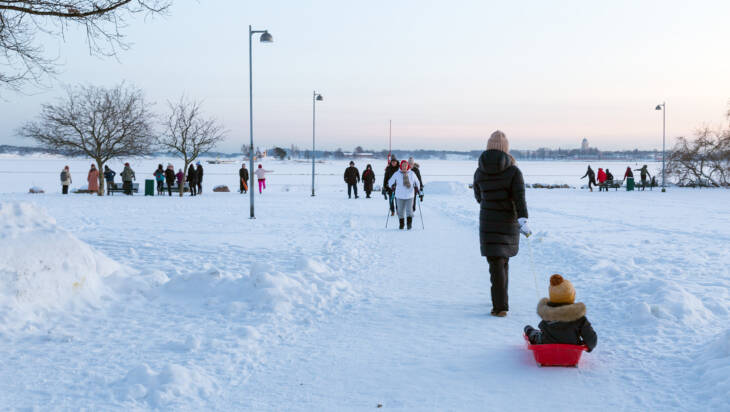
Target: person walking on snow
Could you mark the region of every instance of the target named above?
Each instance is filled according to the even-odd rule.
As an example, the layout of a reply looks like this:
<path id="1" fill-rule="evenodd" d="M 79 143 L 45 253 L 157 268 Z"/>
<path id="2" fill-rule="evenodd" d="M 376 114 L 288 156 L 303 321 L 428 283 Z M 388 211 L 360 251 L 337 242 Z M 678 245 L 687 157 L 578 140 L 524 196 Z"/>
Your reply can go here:
<path id="1" fill-rule="evenodd" d="M 542 320 L 538 326 L 538 330 L 529 325 L 525 326 L 524 332 L 531 344 L 559 344 L 586 345 L 589 353 L 597 346 L 597 335 L 586 317 L 586 305 L 580 302 L 575 303 L 575 290 L 572 283 L 555 273 L 550 279 L 549 298 L 542 298 L 537 305 L 537 312 Z"/>
<path id="2" fill-rule="evenodd" d="M 360 180 L 360 176 L 359 171 L 354 165 L 355 165 L 354 161 L 350 161 L 349 165 L 346 169 L 344 173 L 344 180 L 347 184 L 348 198 L 351 198 L 351 193 L 353 189 L 356 200 L 358 198 L 357 191 L 357 184 Z"/>
<path id="3" fill-rule="evenodd" d="M 581 177 L 581 179 L 585 178 L 587 175 L 588 179 L 588 185 L 591 192 L 592 192 L 592 186 L 597 186 L 597 184 L 595 178 L 595 173 L 590 166 L 589 164 L 585 175 Z"/>
<path id="4" fill-rule="evenodd" d="M 650 178 L 652 177 L 648 171 L 648 166 L 644 164 L 640 170 L 640 175 L 642 187 L 642 189 L 640 190 L 644 191 L 646 186 L 649 182 L 646 177 Z"/>
<path id="5" fill-rule="evenodd" d="M 91 164 L 90 169 L 87 175 L 88 189 L 90 192 L 94 192 L 98 193 L 99 189 L 99 172 L 94 164 Z"/>
<path id="6" fill-rule="evenodd" d="M 248 187 L 249 174 L 247 169 L 245 163 L 243 163 L 241 169 L 239 169 L 240 193 L 243 194 L 247 193 Z"/>
<path id="7" fill-rule="evenodd" d="M 163 168 L 162 164 L 158 164 L 158 167 L 153 174 L 155 178 L 157 190 L 157 195 L 162 195 L 164 192 L 165 172 Z"/>
<path id="8" fill-rule="evenodd" d="M 373 185 L 376 178 L 374 173 L 370 164 L 367 164 L 365 169 L 362 174 L 363 188 L 366 194 L 366 198 L 371 198 L 370 194 L 372 193 L 373 189 Z"/>
<path id="9" fill-rule="evenodd" d="M 121 174 L 122 179 L 123 183 L 123 190 L 126 195 L 132 195 L 133 186 L 132 182 L 136 179 L 135 172 L 131 168 L 128 162 L 124 164 L 124 168 Z"/>
<path id="10" fill-rule="evenodd" d="M 259 164 L 257 169 L 254 173 L 258 179 L 258 183 L 259 193 L 262 194 L 262 189 L 266 189 L 266 183 L 265 176 L 266 178 L 266 173 L 270 173 L 274 171 L 273 170 L 269 170 L 263 169 L 262 164 Z"/>
<path id="11" fill-rule="evenodd" d="M 509 143 L 504 133 L 498 130 L 490 136 L 487 145 L 487 150 L 482 153 L 479 159 L 479 165 L 474 175 L 473 188 L 475 199 L 480 205 L 479 226 L 481 255 L 486 257 L 490 271 L 492 308 L 491 315 L 499 317 L 505 317 L 509 309 L 508 298 L 508 260 L 519 252 L 519 236 L 522 232 L 526 237 L 532 233 L 527 224 L 528 213 L 525 198 L 525 186 L 522 173 L 516 165 L 514 159 L 509 153 Z"/>
<path id="12" fill-rule="evenodd" d="M 413 201 L 413 211 L 416 212 L 416 200 L 417 202 L 416 196 L 420 197 L 422 202 L 423 196 L 423 188 L 424 188 L 421 176 L 419 164 L 415 162 L 413 157 L 409 157 L 408 162 L 409 166 L 416 176 L 419 182 L 419 186 L 420 190 L 415 194 Z"/>
<path id="13" fill-rule="evenodd" d="M 203 168 L 200 161 L 199 161 L 195 164 L 197 164 L 196 175 L 197 189 L 198 187 L 197 193 L 198 195 L 202 194 L 202 190 L 203 172 Z"/>
<path id="14" fill-rule="evenodd" d="M 394 194 L 390 188 L 388 183 L 391 177 L 397 172 L 399 168 L 397 159 L 392 155 L 389 165 L 385 169 L 383 185 L 382 191 L 385 199 L 389 201 L 390 213 L 392 217 L 395 213 L 395 199 Z"/>
<path id="15" fill-rule="evenodd" d="M 111 191 L 114 187 L 115 186 L 114 182 L 114 178 L 116 174 L 116 172 L 109 168 L 107 164 L 104 167 L 104 178 L 106 182 L 107 186 L 107 195 L 111 195 Z"/>
<path id="16" fill-rule="evenodd" d="M 605 189 L 608 191 L 608 188 L 603 184 L 607 181 L 607 176 L 605 172 L 604 172 L 602 168 L 598 168 L 598 174 L 599 192 Z"/>
<path id="17" fill-rule="evenodd" d="M 165 176 L 165 181 L 168 189 L 168 193 L 171 198 L 172 195 L 172 186 L 174 185 L 175 181 L 175 175 L 174 168 L 172 164 L 168 163 L 164 174 Z"/>
<path id="18" fill-rule="evenodd" d="M 187 175 L 186 180 L 188 183 L 191 194 L 191 196 L 195 196 L 197 193 L 197 173 L 193 164 L 190 164 Z"/>
<path id="19" fill-rule="evenodd" d="M 70 170 L 68 165 L 66 165 L 60 174 L 60 178 L 62 186 L 62 194 L 66 195 L 67 193 L 68 195 L 68 189 L 72 181 Z"/>
<path id="20" fill-rule="evenodd" d="M 399 229 L 404 229 L 404 217 L 406 218 L 408 231 L 412 229 L 413 210 L 411 207 L 414 195 L 418 192 L 419 184 L 415 173 L 409 169 L 408 161 L 402 160 L 399 171 L 394 173 L 388 181 L 388 185 L 395 194 L 399 219 Z"/>

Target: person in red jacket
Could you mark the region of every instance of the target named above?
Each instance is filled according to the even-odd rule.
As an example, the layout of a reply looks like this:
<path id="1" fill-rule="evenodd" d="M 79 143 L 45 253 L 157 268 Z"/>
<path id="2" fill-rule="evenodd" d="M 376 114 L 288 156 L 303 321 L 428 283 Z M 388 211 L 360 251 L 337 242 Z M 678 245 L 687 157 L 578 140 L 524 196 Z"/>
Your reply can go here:
<path id="1" fill-rule="evenodd" d="M 601 191 L 605 188 L 607 192 L 608 191 L 608 187 L 602 185 L 607 181 L 607 176 L 606 174 L 602 168 L 599 168 L 598 171 L 598 176 L 597 174 L 599 185 L 599 191 Z"/>

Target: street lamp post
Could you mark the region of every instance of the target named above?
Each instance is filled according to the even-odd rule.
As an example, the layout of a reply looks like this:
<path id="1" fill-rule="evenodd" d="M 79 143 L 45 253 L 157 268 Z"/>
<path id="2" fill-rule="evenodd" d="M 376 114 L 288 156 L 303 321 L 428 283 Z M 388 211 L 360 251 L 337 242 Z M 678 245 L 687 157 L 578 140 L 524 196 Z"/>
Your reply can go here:
<path id="1" fill-rule="evenodd" d="M 255 219 L 254 208 L 254 156 L 253 133 L 253 120 L 252 97 L 252 38 L 254 34 L 259 33 L 261 34 L 260 38 L 260 42 L 265 43 L 269 43 L 273 42 L 273 37 L 269 34 L 267 30 L 252 30 L 252 26 L 249 24 L 249 94 L 250 100 L 249 104 L 250 110 L 250 145 L 249 149 L 250 155 L 250 183 L 249 187 L 250 197 L 250 218 Z"/>
<path id="2" fill-rule="evenodd" d="M 314 197 L 315 195 L 315 111 L 316 101 L 323 101 L 323 97 L 315 91 L 313 91 L 313 123 L 312 127 L 313 131 L 312 136 L 313 134 L 312 158 L 312 192 L 311 196 Z"/>
<path id="3" fill-rule="evenodd" d="M 666 125 L 666 102 L 664 102 L 656 106 L 655 110 L 661 110 L 663 114 L 663 126 L 662 133 L 663 137 L 662 152 L 662 192 L 666 192 L 665 179 L 665 147 Z"/>

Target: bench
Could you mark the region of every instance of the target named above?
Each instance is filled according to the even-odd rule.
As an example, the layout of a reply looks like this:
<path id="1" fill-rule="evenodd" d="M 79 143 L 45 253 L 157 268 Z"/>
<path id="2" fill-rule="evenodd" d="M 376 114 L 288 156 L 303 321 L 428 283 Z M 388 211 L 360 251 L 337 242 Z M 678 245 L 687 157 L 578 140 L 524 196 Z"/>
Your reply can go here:
<path id="1" fill-rule="evenodd" d="M 174 194 L 175 192 L 179 193 L 179 185 L 176 183 L 171 186 L 171 189 Z M 183 189 L 184 192 L 188 192 L 190 191 L 189 184 L 188 182 L 184 182 Z M 166 182 L 163 185 L 163 192 L 168 192 L 168 186 Z"/>
<path id="2" fill-rule="evenodd" d="M 118 193 L 124 193 L 123 184 L 119 183 L 113 183 L 110 185 L 108 185 L 108 190 L 109 194 Z M 137 183 L 132 183 L 132 193 L 138 193 L 139 189 L 139 184 Z"/>
<path id="3" fill-rule="evenodd" d="M 603 188 L 605 188 L 607 192 L 609 188 L 613 188 L 617 190 L 622 186 L 623 182 L 623 181 L 613 179 L 615 180 L 607 180 L 604 182 L 599 184 L 599 190 Z"/>

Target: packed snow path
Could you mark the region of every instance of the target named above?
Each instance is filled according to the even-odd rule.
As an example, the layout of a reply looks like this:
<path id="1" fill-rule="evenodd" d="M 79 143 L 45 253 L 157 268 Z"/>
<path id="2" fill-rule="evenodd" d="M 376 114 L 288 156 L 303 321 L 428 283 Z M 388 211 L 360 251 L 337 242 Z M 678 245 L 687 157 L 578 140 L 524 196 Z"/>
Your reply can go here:
<path id="1" fill-rule="evenodd" d="M 248 220 L 247 199 L 235 194 L 209 194 L 190 199 L 60 196 L 31 197 L 66 229 L 113 260 L 140 271 L 136 276 L 108 278 L 117 295 L 90 308 L 46 314 L 46 321 L 33 320 L 22 330 L 3 328 L 0 406 L 15 407 L 130 409 L 367 410 L 377 408 L 419 410 L 523 410 L 529 408 L 565 410 L 566 404 L 588 409 L 645 410 L 721 410 L 728 403 L 730 351 L 728 347 L 729 295 L 727 194 L 723 191 L 680 191 L 668 194 L 672 201 L 658 204 L 660 193 L 590 193 L 582 191 L 528 191 L 535 273 L 540 291 L 536 292 L 528 246 L 523 242 L 520 255 L 510 261 L 510 314 L 502 319 L 490 317 L 489 278 L 486 260 L 478 255 L 477 206 L 468 191 L 454 184 L 440 193 L 434 184 L 423 205 L 425 231 L 417 214 L 412 232 L 398 231 L 395 218 L 385 230 L 386 202 L 381 198 L 348 200 L 340 189 L 311 198 L 300 192 L 272 190 L 257 200 L 257 221 Z M 549 274 L 560 272 L 573 281 L 600 338 L 596 352 L 584 355 L 579 368 L 538 368 L 525 348 L 520 334 L 525 324 L 537 324 L 536 299 L 545 294 Z M 24 196 L 4 196 L 3 201 L 29 200 Z"/>

